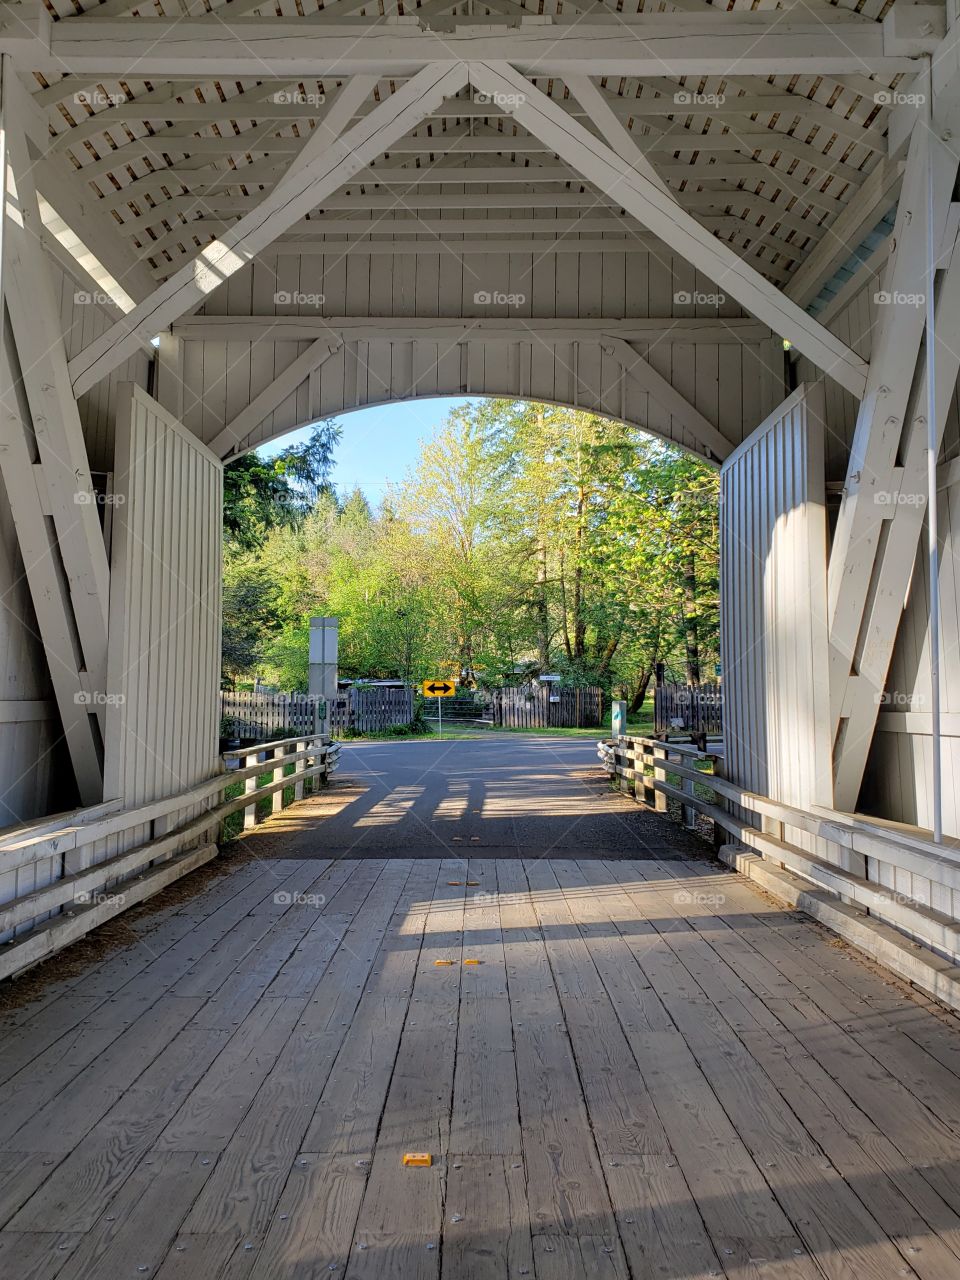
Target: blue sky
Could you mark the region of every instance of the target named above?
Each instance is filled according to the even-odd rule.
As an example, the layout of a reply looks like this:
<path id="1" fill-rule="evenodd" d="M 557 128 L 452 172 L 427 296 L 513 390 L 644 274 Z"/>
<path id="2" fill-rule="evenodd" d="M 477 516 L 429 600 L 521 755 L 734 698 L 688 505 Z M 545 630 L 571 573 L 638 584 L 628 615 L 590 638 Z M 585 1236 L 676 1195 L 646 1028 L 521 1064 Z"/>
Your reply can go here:
<path id="1" fill-rule="evenodd" d="M 342 494 L 359 485 L 372 505 L 378 505 L 388 484 L 398 482 L 418 459 L 421 442 L 432 437 L 454 407 L 470 403 L 469 398 L 444 398 L 418 400 L 361 409 L 336 419 L 344 431 L 337 452 L 333 480 Z M 309 434 L 309 429 L 302 429 L 273 442 L 260 452 L 268 456 Z"/>

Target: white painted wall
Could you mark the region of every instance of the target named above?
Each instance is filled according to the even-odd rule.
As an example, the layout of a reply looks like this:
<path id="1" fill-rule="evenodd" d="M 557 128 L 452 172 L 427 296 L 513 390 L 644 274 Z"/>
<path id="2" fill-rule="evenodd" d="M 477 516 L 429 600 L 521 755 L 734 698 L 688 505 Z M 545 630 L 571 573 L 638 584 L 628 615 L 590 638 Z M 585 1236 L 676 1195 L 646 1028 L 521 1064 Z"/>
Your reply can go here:
<path id="1" fill-rule="evenodd" d="M 107 683 L 105 794 L 128 807 L 180 792 L 217 773 L 221 618 L 220 548 L 222 521 L 222 464 L 145 392 L 128 384 L 121 388 L 114 481 L 118 504 L 114 517 Z"/>
<path id="2" fill-rule="evenodd" d="M 801 387 L 743 443 L 722 468 L 721 531 L 721 638 L 724 684 L 724 775 L 748 790 L 797 807 L 832 803 L 828 709 L 825 559 L 826 535 L 823 470 L 823 387 L 818 383 Z"/>

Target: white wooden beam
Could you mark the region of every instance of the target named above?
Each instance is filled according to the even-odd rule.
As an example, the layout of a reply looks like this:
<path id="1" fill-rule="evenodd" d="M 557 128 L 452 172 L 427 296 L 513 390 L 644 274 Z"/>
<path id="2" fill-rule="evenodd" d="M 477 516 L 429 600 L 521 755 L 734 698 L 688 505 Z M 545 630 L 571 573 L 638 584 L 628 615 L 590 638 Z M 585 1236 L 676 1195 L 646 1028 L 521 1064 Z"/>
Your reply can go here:
<path id="1" fill-rule="evenodd" d="M 160 335 L 156 355 L 154 396 L 162 407 L 169 412 L 176 421 L 182 423 L 184 415 L 183 346 L 180 338 L 167 331 Z"/>
<path id="2" fill-rule="evenodd" d="M 876 561 L 884 524 L 884 509 L 876 495 L 890 492 L 924 331 L 925 318 L 927 149 L 936 148 L 934 230 L 937 245 L 942 237 L 958 167 L 958 156 L 924 129 L 918 127 L 911 142 L 894 231 L 894 247 L 888 261 L 877 316 L 867 389 L 861 404 L 852 443 L 845 488 L 831 550 L 828 580 L 828 609 L 831 655 L 831 707 L 835 732 L 839 729 L 851 673 L 855 673 L 864 614 L 876 572 Z"/>
<path id="3" fill-rule="evenodd" d="M 829 327 L 832 322 L 844 309 L 869 280 L 883 270 L 892 249 L 892 236 L 887 236 L 867 258 L 861 262 L 860 266 L 817 315 L 820 322 Z"/>
<path id="4" fill-rule="evenodd" d="M 603 338 L 602 347 L 618 361 L 626 374 L 633 378 L 641 388 L 660 404 L 701 447 L 698 451 L 718 461 L 725 459 L 737 447 L 662 375 L 642 356 L 620 338 Z"/>
<path id="5" fill-rule="evenodd" d="M 310 148 L 298 155 L 287 178 L 276 186 L 259 207 L 142 302 L 131 314 L 76 356 L 70 367 L 76 395 L 93 385 L 124 360 L 143 335 L 152 336 L 198 304 L 289 227 L 390 146 L 391 141 L 406 134 L 437 102 L 462 88 L 467 78 L 463 65 L 446 63 L 423 71 L 339 138 L 328 121 L 329 140 L 312 135 Z M 339 127 L 355 114 L 346 92 L 341 99 L 344 119 L 336 121 Z M 359 85 L 366 97 L 369 85 Z"/>
<path id="6" fill-rule="evenodd" d="M 49 56 L 43 57 L 34 41 L 28 64 L 36 69 L 129 76 L 133 67 L 142 78 L 195 76 L 202 78 L 255 74 L 266 65 L 277 75 L 411 74 L 432 63 L 454 59 L 493 62 L 508 60 L 532 74 L 552 75 L 576 72 L 594 76 L 723 75 L 820 74 L 872 71 L 895 73 L 912 71 L 914 54 L 888 53 L 881 25 L 849 20 L 842 10 L 818 10 L 814 20 L 767 13 L 646 14 L 566 19 L 528 18 L 515 27 L 460 24 L 448 33 L 423 30 L 415 16 L 375 25 L 363 20 L 330 25 L 299 18 L 241 18 L 227 23 L 217 17 L 102 19 L 89 15 L 60 19 L 50 33 Z"/>
<path id="7" fill-rule="evenodd" d="M 862 395 L 866 384 L 867 364 L 784 295 L 656 187 L 561 110 L 510 66 L 470 63 L 470 80 L 478 87 L 513 104 L 508 108 L 526 128 L 544 139 L 565 160 L 705 274 L 733 298 L 857 396 Z"/>
<path id="8" fill-rule="evenodd" d="M 25 134 L 19 126 L 21 90 L 13 74 L 4 74 L 6 159 L 3 286 L 29 412 L 64 567 L 83 668 L 88 675 L 91 691 L 105 693 L 109 569 L 97 508 L 93 500 L 91 478 L 79 414 L 70 383 L 58 309 L 55 305 L 42 240 L 42 226 Z M 97 704 L 101 717 L 104 703 Z"/>
<path id="9" fill-rule="evenodd" d="M 90 684 L 78 665 L 74 642 L 75 620 L 62 584 L 64 571 L 56 533 L 44 511 L 46 491 L 41 498 L 37 485 L 40 478 L 28 446 L 25 424 L 30 412 L 17 394 L 18 374 L 16 353 L 8 325 L 4 329 L 0 343 L 0 467 L 39 634 L 81 803 L 90 806 L 104 799 L 100 737 Z"/>
<path id="10" fill-rule="evenodd" d="M 32 158 L 33 173 L 38 190 L 74 234 L 79 242 L 109 273 L 133 301 L 138 301 L 151 291 L 152 284 L 147 274 L 116 233 L 120 227 L 108 213 L 104 218 L 96 197 L 46 156 Z"/>
<path id="11" fill-rule="evenodd" d="M 664 250 L 652 237 L 637 236 L 634 231 L 621 229 L 618 236 L 601 238 L 515 238 L 507 240 L 479 239 L 450 242 L 441 236 L 416 240 L 372 240 L 365 238 L 348 242 L 332 240 L 320 242 L 320 250 L 330 255 L 349 255 L 353 257 L 391 257 L 407 255 L 424 256 L 441 254 L 453 258 L 500 253 L 535 257 L 548 254 L 646 254 Z M 179 243 L 190 245 L 192 236 L 178 231 L 165 238 L 158 246 L 147 251 L 143 257 L 159 256 L 160 250 Z M 161 260 L 156 269 L 163 271 L 177 263 L 166 264 Z M 297 244 L 285 243 L 285 252 L 296 251 Z M 201 239 L 207 238 L 201 234 L 204 224 L 189 224 L 197 227 Z M 306 251 L 318 241 L 311 241 L 301 247 Z"/>
<path id="12" fill-rule="evenodd" d="M 614 112 L 606 95 L 586 75 L 572 74 L 566 77 L 567 86 L 584 109 L 588 117 L 611 149 L 633 168 L 656 186 L 671 199 L 676 200 L 675 194 L 668 189 L 665 183 L 637 144 L 636 140 L 619 120 Z"/>
<path id="13" fill-rule="evenodd" d="M 767 327 L 750 318 L 733 317 L 665 316 L 594 320 L 590 319 L 519 318 L 510 316 L 461 318 L 316 316 L 282 314 L 276 315 L 185 316 L 171 328 L 175 338 L 190 342 L 312 341 L 320 337 L 350 341 L 398 340 L 450 341 L 507 342 L 537 341 L 546 345 L 614 339 L 627 343 L 663 342 L 740 344 L 768 341 L 772 335 Z"/>
<path id="14" fill-rule="evenodd" d="M 225 427 L 209 444 L 208 448 L 217 456 L 225 460 L 244 451 L 245 442 L 270 413 L 290 395 L 318 368 L 344 345 L 338 337 L 317 338 L 306 351 L 298 356 Z"/>
<path id="15" fill-rule="evenodd" d="M 871 590 L 859 634 L 855 673 L 850 671 L 838 695 L 843 715 L 835 755 L 835 806 L 847 812 L 855 808 L 878 715 L 881 710 L 890 663 L 914 568 L 927 505 L 927 382 L 925 372 L 918 381 L 902 448 L 903 463 L 886 492 L 875 488 L 873 495 L 884 529 L 874 571 Z M 954 338 L 960 331 L 960 252 L 955 251 L 941 286 L 936 306 L 936 387 L 937 439 L 941 442 L 960 373 L 960 349 Z"/>
<path id="16" fill-rule="evenodd" d="M 875 167 L 860 189 L 831 225 L 816 249 L 809 254 L 786 288 L 786 295 L 805 308 L 819 293 L 823 286 L 843 264 L 896 201 L 902 184 L 903 165 L 882 159 Z"/>

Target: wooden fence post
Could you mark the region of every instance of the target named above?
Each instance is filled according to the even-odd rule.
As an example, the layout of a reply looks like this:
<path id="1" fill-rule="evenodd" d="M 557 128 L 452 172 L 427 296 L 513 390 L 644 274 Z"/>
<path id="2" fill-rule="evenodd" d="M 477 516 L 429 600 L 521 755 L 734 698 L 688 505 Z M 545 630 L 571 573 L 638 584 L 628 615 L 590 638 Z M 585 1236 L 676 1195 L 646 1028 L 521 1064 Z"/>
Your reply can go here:
<path id="1" fill-rule="evenodd" d="M 681 805 L 681 812 L 682 824 L 689 830 L 695 830 L 697 814 L 695 808 L 690 805 Z M 681 779 L 683 792 L 693 798 L 695 784 L 692 779 L 684 778 Z"/>
<path id="2" fill-rule="evenodd" d="M 256 800 L 254 803 L 244 808 L 244 830 L 255 827 L 257 821 L 256 810 Z M 258 774 L 256 772 L 245 780 L 245 793 L 251 794 L 256 792 L 258 783 Z M 258 764 L 258 753 L 255 752 L 244 757 L 247 767 Z"/>
<path id="3" fill-rule="evenodd" d="M 636 796 L 636 750 L 630 746 L 628 738 L 620 737 L 618 741 L 618 750 L 622 762 L 620 768 L 620 792 Z M 632 777 L 627 775 L 632 773 Z"/>
<path id="4" fill-rule="evenodd" d="M 303 799 L 304 793 L 304 781 L 301 775 L 294 785 L 294 800 L 298 801 Z M 306 763 L 304 759 L 298 759 L 295 764 L 294 777 L 303 773 L 306 767 Z M 298 754 L 302 751 L 306 749 L 306 743 L 298 740 L 295 745 L 295 749 Z"/>
<path id="5" fill-rule="evenodd" d="M 647 773 L 647 766 L 653 757 L 644 742 L 640 744 L 640 764 L 643 801 L 649 807 L 654 807 L 656 797 L 653 785 L 653 777 Z"/>
<path id="6" fill-rule="evenodd" d="M 653 773 L 655 782 L 660 781 L 665 783 L 667 779 L 666 766 L 668 755 L 666 747 L 658 745 L 653 748 L 654 762 L 654 769 Z M 667 812 L 668 806 L 667 796 L 657 788 L 654 797 L 654 807 L 657 812 Z"/>
<path id="7" fill-rule="evenodd" d="M 274 767 L 272 780 L 275 782 L 279 781 L 283 776 L 284 768 L 282 761 L 285 755 L 285 750 L 282 746 L 274 749 L 273 754 L 273 760 L 282 762 L 278 765 Z M 279 813 L 283 808 L 283 788 L 281 787 L 272 793 L 272 813 Z"/>

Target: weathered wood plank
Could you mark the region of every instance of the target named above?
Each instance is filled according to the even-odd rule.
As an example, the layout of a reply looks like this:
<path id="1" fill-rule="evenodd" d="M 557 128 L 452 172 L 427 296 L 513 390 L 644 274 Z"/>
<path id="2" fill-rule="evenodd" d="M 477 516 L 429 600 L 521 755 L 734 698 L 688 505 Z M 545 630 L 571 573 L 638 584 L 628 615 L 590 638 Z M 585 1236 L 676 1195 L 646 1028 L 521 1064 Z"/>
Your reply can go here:
<path id="1" fill-rule="evenodd" d="M 531 1231 L 523 1173 L 516 1161 L 488 1156 L 481 1158 L 454 1158 L 447 1172 L 442 1267 L 442 1280 L 459 1280 L 463 1276 L 475 1280 L 505 1280 L 509 1277 L 534 1273 Z"/>

